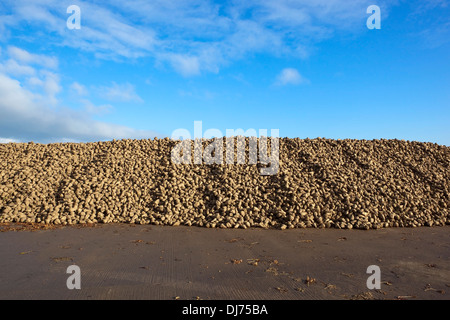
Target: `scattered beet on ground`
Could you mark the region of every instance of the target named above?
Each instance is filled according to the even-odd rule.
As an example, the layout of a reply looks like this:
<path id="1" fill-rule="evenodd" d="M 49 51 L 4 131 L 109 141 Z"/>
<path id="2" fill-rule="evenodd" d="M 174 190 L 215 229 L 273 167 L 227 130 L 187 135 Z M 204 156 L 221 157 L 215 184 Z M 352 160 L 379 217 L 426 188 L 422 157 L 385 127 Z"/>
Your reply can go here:
<path id="1" fill-rule="evenodd" d="M 33 223 L 62 225 L 112 222 L 169 225 L 190 225 L 208 227 L 237 228 L 260 227 L 267 228 L 326 227 L 367 229 L 371 228 L 428 226 L 450 224 L 449 202 L 450 176 L 450 147 L 436 144 L 398 140 L 350 140 L 279 138 L 279 169 L 276 175 L 260 175 L 261 164 L 176 164 L 171 161 L 171 150 L 180 142 L 167 139 L 128 140 L 88 143 L 57 143 L 53 144 L 17 143 L 0 144 L 0 223 Z M 248 160 L 248 138 L 246 138 L 246 160 Z M 203 140 L 204 147 L 212 140 Z"/>

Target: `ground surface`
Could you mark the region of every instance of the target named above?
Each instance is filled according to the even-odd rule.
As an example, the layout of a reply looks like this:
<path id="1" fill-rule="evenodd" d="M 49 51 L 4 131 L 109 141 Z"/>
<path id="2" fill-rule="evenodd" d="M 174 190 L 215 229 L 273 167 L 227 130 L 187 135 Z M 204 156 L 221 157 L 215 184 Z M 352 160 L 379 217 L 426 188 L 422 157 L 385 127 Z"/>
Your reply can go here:
<path id="1" fill-rule="evenodd" d="M 343 299 L 450 299 L 450 227 L 394 228 L 371 230 L 307 229 L 275 230 L 253 229 L 214 229 L 180 226 L 176 227 L 140 225 L 110 224 L 84 228 L 70 227 L 31 231 L 5 231 L 9 228 L 0 227 L 0 251 L 0 299 L 214 299 L 252 300 Z M 68 290 L 66 284 L 68 266 L 74 264 L 81 268 L 81 290 Z M 366 272 L 368 265 L 378 265 L 381 271 L 381 290 L 369 290 L 365 284 L 369 276 Z"/>

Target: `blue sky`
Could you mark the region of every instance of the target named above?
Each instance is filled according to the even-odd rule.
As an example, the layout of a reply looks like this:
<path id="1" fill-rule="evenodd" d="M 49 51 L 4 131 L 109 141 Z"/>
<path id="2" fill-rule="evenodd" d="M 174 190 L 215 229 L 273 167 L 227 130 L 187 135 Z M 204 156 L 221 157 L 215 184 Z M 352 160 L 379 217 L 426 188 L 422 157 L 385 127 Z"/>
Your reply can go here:
<path id="1" fill-rule="evenodd" d="M 216 128 L 225 133 L 226 129 L 278 129 L 281 137 L 356 139 L 392 138 L 450 144 L 450 2 L 445 0 L 409 1 L 322 0 L 234 1 L 163 0 L 145 1 L 6 0 L 0 3 L 0 142 L 28 142 L 91 141 L 132 138 L 170 137 L 174 129 L 185 128 L 194 133 L 194 121 L 202 121 L 203 129 Z M 74 4 L 81 9 L 81 29 L 67 29 L 67 8 Z M 381 8 L 381 29 L 368 30 L 366 22 L 370 15 L 366 11 L 371 4 Z"/>

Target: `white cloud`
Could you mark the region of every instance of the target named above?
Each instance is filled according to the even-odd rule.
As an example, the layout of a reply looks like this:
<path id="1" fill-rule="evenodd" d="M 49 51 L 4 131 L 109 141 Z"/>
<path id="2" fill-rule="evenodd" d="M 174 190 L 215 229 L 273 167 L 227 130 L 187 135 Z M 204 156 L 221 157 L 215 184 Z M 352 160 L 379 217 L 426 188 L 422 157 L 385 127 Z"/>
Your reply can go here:
<path id="1" fill-rule="evenodd" d="M 16 76 L 29 76 L 33 75 L 37 72 L 36 71 L 33 67 L 26 65 L 22 65 L 20 64 L 16 61 L 12 59 L 9 59 L 3 63 L 0 63 L 0 72 L 2 72 Z"/>
<path id="2" fill-rule="evenodd" d="M 57 95 L 61 92 L 62 88 L 60 84 L 60 77 L 54 70 L 50 71 L 47 69 L 57 68 L 58 64 L 56 58 L 40 54 L 33 54 L 25 50 L 13 46 L 9 46 L 6 51 L 7 54 L 1 56 L 5 61 L 0 60 L 0 73 L 19 79 L 23 79 L 22 83 L 27 89 L 31 89 L 35 94 L 35 99 L 40 99 L 51 105 L 56 105 L 58 102 Z M 30 65 L 36 65 L 34 67 Z"/>
<path id="3" fill-rule="evenodd" d="M 13 46 L 9 46 L 7 50 L 10 57 L 15 60 L 23 63 L 30 64 L 36 64 L 49 69 L 56 69 L 58 66 L 58 59 L 55 57 L 51 57 L 44 55 L 32 54 L 27 51 Z"/>
<path id="4" fill-rule="evenodd" d="M 99 87 L 99 94 L 105 99 L 112 101 L 119 102 L 117 101 L 124 102 L 143 102 L 143 100 L 135 91 L 134 86 L 129 83 L 118 84 L 113 81 L 112 86 L 108 87 Z"/>
<path id="5" fill-rule="evenodd" d="M 61 106 L 51 107 L 41 99 L 40 95 L 34 93 L 24 88 L 19 81 L 4 74 L 0 73 L 0 115 L 0 137 L 10 137 L 1 139 L 6 142 L 11 141 L 32 141 L 44 143 L 60 141 L 92 141 L 128 138 L 151 138 L 159 135 L 155 132 L 147 130 L 137 130 L 124 126 L 97 121 L 92 119 L 90 114 L 84 110 L 78 111 Z"/>
<path id="6" fill-rule="evenodd" d="M 42 87 L 44 86 L 44 82 L 40 79 L 38 77 L 34 77 L 34 76 L 26 79 L 27 84 L 31 87 Z"/>
<path id="7" fill-rule="evenodd" d="M 60 78 L 58 74 L 44 70 L 45 71 L 41 71 L 41 73 L 44 79 L 42 85 L 42 87 L 46 95 L 46 100 L 53 105 L 58 103 L 56 96 L 62 89 L 61 85 L 60 84 Z"/>
<path id="8" fill-rule="evenodd" d="M 4 138 L 0 137 L 0 143 L 17 143 L 21 141 L 15 139 L 9 138 Z"/>
<path id="9" fill-rule="evenodd" d="M 309 83 L 309 80 L 303 77 L 296 69 L 292 68 L 284 68 L 278 75 L 275 82 L 276 85 L 282 85 L 280 86 L 289 85 L 296 85 Z"/>
<path id="10" fill-rule="evenodd" d="M 85 111 L 91 114 L 97 114 L 95 115 L 103 114 L 111 112 L 114 108 L 113 106 L 108 104 L 97 106 L 95 105 L 90 101 L 86 99 L 81 99 L 80 101 L 83 105 Z"/>
<path id="11" fill-rule="evenodd" d="M 70 86 L 70 89 L 74 92 L 79 96 L 84 96 L 88 95 L 88 91 L 86 87 L 83 85 L 77 82 L 73 82 Z"/>
<path id="12" fill-rule="evenodd" d="M 171 64 L 175 70 L 184 76 L 188 77 L 189 76 L 198 75 L 200 72 L 200 68 L 199 61 L 197 57 L 193 57 L 180 55 L 171 55 L 168 59 L 170 60 Z"/>
<path id="13" fill-rule="evenodd" d="M 88 141 L 107 140 L 115 138 L 150 138 L 160 135 L 148 130 L 137 130 L 123 126 L 103 122 L 95 120 L 91 117 L 107 113 L 114 108 L 110 105 L 96 105 L 84 98 L 79 101 L 81 108 L 76 110 L 63 106 L 57 96 L 63 91 L 60 81 L 60 75 L 51 67 L 58 67 L 47 56 L 33 54 L 25 50 L 14 47 L 9 47 L 6 55 L 2 52 L 0 62 L 0 143 L 27 141 L 43 142 L 72 141 Z M 111 99 L 126 101 L 142 101 L 135 91 L 133 86 L 127 83 L 118 85 L 114 83 L 112 87 L 105 89 L 104 93 Z M 68 89 L 77 93 L 79 98 L 83 97 L 88 93 L 86 87 L 74 81 Z M 33 68 L 29 64 L 35 65 L 40 68 Z"/>
<path id="14" fill-rule="evenodd" d="M 124 126 L 97 121 L 91 118 L 111 111 L 113 107 L 109 104 L 97 105 L 83 97 L 88 94 L 86 87 L 78 82 L 73 82 L 68 89 L 77 94 L 81 108 L 77 110 L 65 107 L 57 97 L 63 90 L 59 74 L 52 67 L 58 68 L 52 57 L 44 55 L 37 55 L 16 47 L 9 47 L 6 56 L 3 51 L 0 60 L 0 143 L 27 141 L 43 142 L 72 141 L 92 141 L 128 138 L 150 138 L 161 135 L 149 130 L 138 130 Z M 106 98 L 116 101 L 129 101 L 142 102 L 141 98 L 136 94 L 134 86 L 128 83 L 121 84 L 113 83 L 112 87 L 102 87 L 101 92 Z"/>
<path id="15" fill-rule="evenodd" d="M 185 76 L 193 76 L 203 72 L 217 72 L 222 67 L 236 60 L 248 57 L 255 53 L 267 53 L 279 56 L 288 56 L 302 59 L 308 57 L 315 44 L 332 36 L 336 31 L 343 30 L 352 33 L 364 31 L 364 22 L 367 17 L 365 10 L 372 2 L 371 0 L 288 0 L 266 1 L 255 0 L 241 1 L 234 0 L 220 3 L 210 0 L 172 0 L 156 1 L 134 0 L 127 1 L 113 0 L 99 4 L 88 2 L 80 2 L 82 18 L 81 29 L 74 33 L 66 28 L 66 16 L 54 8 L 66 8 L 74 1 L 66 0 L 4 0 L 12 14 L 2 21 L 2 26 L 12 28 L 25 22 L 40 30 L 55 43 L 93 53 L 97 58 L 116 60 L 134 59 L 144 57 L 151 57 L 158 63 L 167 63 L 177 72 Z M 392 1 L 380 0 L 378 4 L 382 7 L 384 18 L 388 12 L 387 8 L 393 5 Z M 19 57 L 28 61 L 37 61 L 34 56 L 29 56 L 14 49 L 10 49 Z M 45 63 L 48 69 L 53 62 L 47 59 Z"/>

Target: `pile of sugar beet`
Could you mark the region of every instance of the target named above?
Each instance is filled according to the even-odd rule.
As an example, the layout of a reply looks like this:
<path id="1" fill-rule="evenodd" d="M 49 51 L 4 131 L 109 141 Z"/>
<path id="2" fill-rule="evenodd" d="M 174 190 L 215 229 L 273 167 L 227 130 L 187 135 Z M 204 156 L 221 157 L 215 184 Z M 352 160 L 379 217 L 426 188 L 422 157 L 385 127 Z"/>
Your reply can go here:
<path id="1" fill-rule="evenodd" d="M 171 161 L 171 151 L 179 141 L 155 138 L 146 140 L 116 140 L 105 142 L 37 144 L 32 142 L 0 144 L 0 223 L 16 222 L 66 225 L 84 223 L 125 223 L 233 228 L 261 227 L 266 228 L 351 228 L 366 229 L 375 228 L 432 226 L 450 224 L 449 203 L 450 169 L 450 147 L 436 144 L 401 140 L 350 140 L 279 138 L 279 169 L 276 175 L 260 175 L 261 164 L 176 164 Z M 246 160 L 248 161 L 248 138 L 246 138 Z M 203 140 L 206 146 L 211 141 Z"/>

